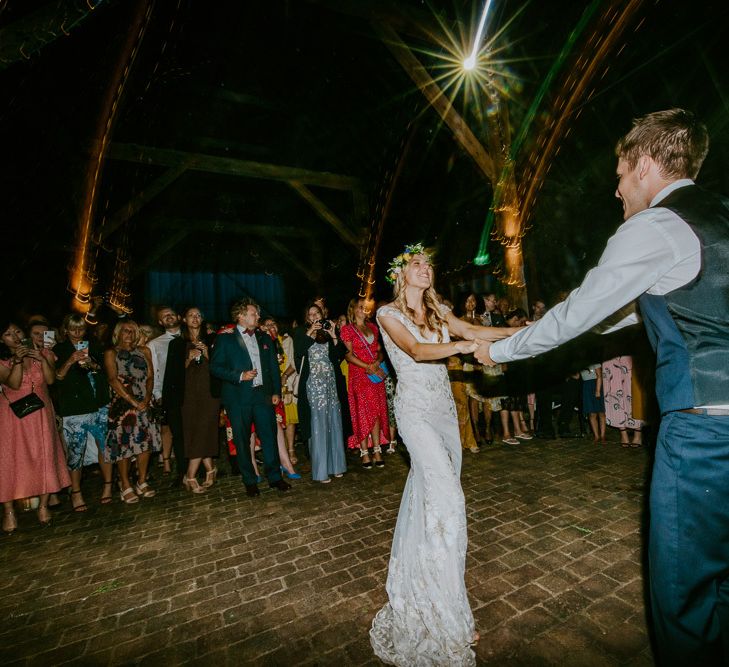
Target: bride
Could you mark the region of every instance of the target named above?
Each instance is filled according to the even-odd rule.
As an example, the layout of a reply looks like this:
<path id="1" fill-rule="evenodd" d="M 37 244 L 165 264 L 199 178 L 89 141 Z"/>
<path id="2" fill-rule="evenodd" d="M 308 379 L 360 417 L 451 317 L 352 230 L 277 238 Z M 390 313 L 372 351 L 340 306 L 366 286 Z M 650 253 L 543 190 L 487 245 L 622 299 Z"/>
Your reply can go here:
<path id="1" fill-rule="evenodd" d="M 445 365 L 437 362 L 455 354 L 469 353 L 475 349 L 477 340 L 492 341 L 509 336 L 514 330 L 471 325 L 458 319 L 438 299 L 433 286 L 433 269 L 430 256 L 421 243 L 409 246 L 389 264 L 388 280 L 394 283 L 394 300 L 376 312 L 385 346 L 398 378 L 395 409 L 398 428 L 410 454 L 411 468 L 403 494 L 394 534 L 386 587 L 389 601 L 376 615 L 370 631 L 371 644 L 376 655 L 386 663 L 410 667 L 416 665 L 475 665 L 475 655 L 471 647 L 479 639 L 467 598 L 464 578 L 467 541 L 465 502 L 460 482 L 461 448 L 456 412 Z M 450 334 L 465 340 L 450 341 Z"/>

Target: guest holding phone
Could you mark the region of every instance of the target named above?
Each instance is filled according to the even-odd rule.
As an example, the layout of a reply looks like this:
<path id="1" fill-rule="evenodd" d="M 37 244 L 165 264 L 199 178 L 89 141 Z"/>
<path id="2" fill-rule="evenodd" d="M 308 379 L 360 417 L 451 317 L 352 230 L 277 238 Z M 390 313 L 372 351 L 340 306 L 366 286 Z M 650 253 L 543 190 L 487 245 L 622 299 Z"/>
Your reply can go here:
<path id="1" fill-rule="evenodd" d="M 51 520 L 48 504 L 49 495 L 69 486 L 70 480 L 60 439 L 56 428 L 54 411 L 47 388 L 55 379 L 50 350 L 37 350 L 14 322 L 6 320 L 0 324 L 1 337 L 0 352 L 0 388 L 4 397 L 0 401 L 0 501 L 3 505 L 2 530 L 6 533 L 13 533 L 18 526 L 12 502 L 21 498 L 37 496 L 41 500 L 36 514 L 42 526 L 49 525 Z M 12 409 L 10 404 L 33 393 L 42 401 L 44 406 L 20 418 Z"/>
<path id="2" fill-rule="evenodd" d="M 61 329 L 67 338 L 56 346 L 57 363 L 56 376 L 56 402 L 58 414 L 62 417 L 63 433 L 67 449 L 67 460 L 71 478 L 71 501 L 74 512 L 84 512 L 87 508 L 80 487 L 82 472 L 89 436 L 96 442 L 98 460 L 103 479 L 101 504 L 109 504 L 112 500 L 112 464 L 104 460 L 104 448 L 107 435 L 109 394 L 108 382 L 102 368 L 103 350 L 96 341 L 89 341 L 87 337 L 87 327 L 84 317 L 78 314 L 69 314 L 64 319 Z"/>

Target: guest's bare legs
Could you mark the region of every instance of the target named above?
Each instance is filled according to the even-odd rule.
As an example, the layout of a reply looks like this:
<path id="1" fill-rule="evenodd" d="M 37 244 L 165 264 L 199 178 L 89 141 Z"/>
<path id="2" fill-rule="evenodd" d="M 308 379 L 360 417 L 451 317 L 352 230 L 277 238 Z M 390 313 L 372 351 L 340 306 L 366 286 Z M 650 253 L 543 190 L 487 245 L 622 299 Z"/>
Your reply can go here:
<path id="1" fill-rule="evenodd" d="M 161 428 L 162 453 L 163 461 L 163 471 L 170 474 L 171 470 L 170 458 L 172 449 L 172 433 L 170 427 L 167 425 L 162 425 Z M 179 475 L 179 470 L 177 474 Z"/>
<path id="2" fill-rule="evenodd" d="M 286 438 L 287 452 L 292 465 L 295 465 L 299 462 L 295 454 L 295 436 L 296 424 L 287 423 L 285 434 Z"/>

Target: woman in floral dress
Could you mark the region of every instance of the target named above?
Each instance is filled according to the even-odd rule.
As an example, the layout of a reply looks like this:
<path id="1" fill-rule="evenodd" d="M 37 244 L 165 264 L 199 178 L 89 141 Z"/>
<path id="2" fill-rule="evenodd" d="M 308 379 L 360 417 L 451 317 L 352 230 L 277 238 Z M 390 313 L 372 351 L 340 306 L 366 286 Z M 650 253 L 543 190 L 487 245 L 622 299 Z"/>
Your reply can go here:
<path id="1" fill-rule="evenodd" d="M 146 346 L 142 348 L 137 345 L 140 336 L 138 324 L 131 320 L 123 320 L 116 325 L 112 337 L 113 348 L 106 351 L 104 358 L 104 365 L 113 394 L 109 409 L 108 433 L 104 455 L 107 461 L 118 465 L 120 484 L 121 500 L 128 504 L 137 503 L 140 496 L 146 498 L 154 496 L 156 492 L 150 487 L 146 480 L 151 453 L 161 451 L 160 429 L 150 416 L 153 382 L 151 351 Z M 132 457 L 136 457 L 137 481 L 133 489 L 129 474 L 129 462 Z"/>

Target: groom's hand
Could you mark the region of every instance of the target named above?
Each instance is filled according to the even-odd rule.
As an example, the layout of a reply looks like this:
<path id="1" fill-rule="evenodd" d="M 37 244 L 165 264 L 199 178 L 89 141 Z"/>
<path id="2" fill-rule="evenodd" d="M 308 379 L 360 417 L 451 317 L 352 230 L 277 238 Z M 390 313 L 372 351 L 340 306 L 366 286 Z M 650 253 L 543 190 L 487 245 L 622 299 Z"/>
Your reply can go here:
<path id="1" fill-rule="evenodd" d="M 491 358 L 489 353 L 490 349 L 492 343 L 484 341 L 480 342 L 477 348 L 474 353 L 475 358 L 481 363 L 487 366 L 493 367 L 497 364 Z"/>

